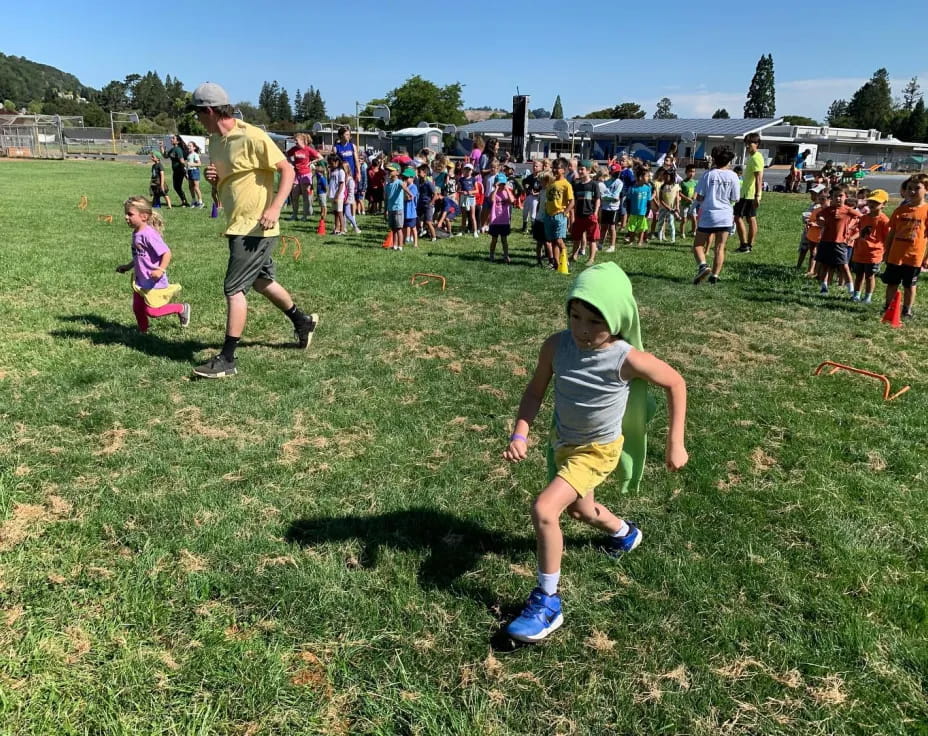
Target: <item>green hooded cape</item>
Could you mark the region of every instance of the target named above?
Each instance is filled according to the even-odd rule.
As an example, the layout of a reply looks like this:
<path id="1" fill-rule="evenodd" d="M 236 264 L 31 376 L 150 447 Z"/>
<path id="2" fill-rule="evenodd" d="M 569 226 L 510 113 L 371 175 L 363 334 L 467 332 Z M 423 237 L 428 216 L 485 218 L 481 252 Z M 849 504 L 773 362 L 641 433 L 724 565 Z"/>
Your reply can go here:
<path id="1" fill-rule="evenodd" d="M 612 334 L 619 335 L 636 349 L 643 350 L 638 310 L 630 280 L 624 271 L 614 262 L 606 262 L 587 268 L 575 280 L 567 296 L 567 305 L 574 299 L 580 299 L 595 307 L 602 313 Z M 623 449 L 619 465 L 619 482 L 623 494 L 630 489 L 637 490 L 642 477 L 647 447 L 647 426 L 655 411 L 654 399 L 648 395 L 646 382 L 640 379 L 632 379 L 630 386 L 622 428 L 624 439 Z M 548 450 L 549 479 L 553 479 L 556 474 L 552 449 Z"/>

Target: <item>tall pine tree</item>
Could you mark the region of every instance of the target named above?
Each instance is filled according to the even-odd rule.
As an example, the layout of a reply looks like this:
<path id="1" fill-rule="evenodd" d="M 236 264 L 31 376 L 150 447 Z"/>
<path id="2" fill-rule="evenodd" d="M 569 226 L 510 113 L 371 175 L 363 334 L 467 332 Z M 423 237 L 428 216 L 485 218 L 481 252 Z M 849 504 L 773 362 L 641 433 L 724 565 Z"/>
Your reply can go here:
<path id="1" fill-rule="evenodd" d="M 883 131 L 887 131 L 893 115 L 893 103 L 888 72 L 885 68 L 879 68 L 868 81 L 855 92 L 848 104 L 847 112 L 856 127 L 866 129 L 877 129 Z"/>
<path id="2" fill-rule="evenodd" d="M 676 119 L 678 116 L 671 111 L 672 103 L 668 97 L 663 97 L 658 101 L 654 115 L 654 119 Z"/>
<path id="3" fill-rule="evenodd" d="M 771 53 L 760 57 L 747 94 L 747 98 L 744 108 L 744 118 L 771 118 L 775 116 L 776 109 L 775 98 L 775 85 L 773 59 Z"/>
<path id="4" fill-rule="evenodd" d="M 284 122 L 290 122 L 293 118 L 293 112 L 288 92 L 285 88 L 281 88 L 280 92 L 277 97 L 276 104 L 276 116 L 273 120 Z"/>
<path id="5" fill-rule="evenodd" d="M 558 94 L 551 112 L 551 118 L 556 119 L 563 119 L 564 115 L 560 95 Z"/>
<path id="6" fill-rule="evenodd" d="M 293 102 L 293 118 L 294 122 L 301 122 L 304 120 L 303 101 L 303 95 L 298 87 Z"/>

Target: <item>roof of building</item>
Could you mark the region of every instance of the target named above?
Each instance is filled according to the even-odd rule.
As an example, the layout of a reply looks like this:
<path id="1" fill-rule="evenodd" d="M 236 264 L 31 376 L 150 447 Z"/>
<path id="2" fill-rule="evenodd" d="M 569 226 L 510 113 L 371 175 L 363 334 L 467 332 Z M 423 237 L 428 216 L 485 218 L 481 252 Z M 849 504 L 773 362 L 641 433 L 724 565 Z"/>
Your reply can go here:
<path id="1" fill-rule="evenodd" d="M 594 130 L 593 135 L 621 136 L 626 135 L 678 136 L 694 133 L 698 136 L 718 135 L 728 137 L 740 137 L 752 132 L 759 132 L 766 128 L 780 123 L 782 118 L 730 119 L 642 119 L 575 119 L 566 121 L 575 127 L 582 122 L 592 123 Z M 462 126 L 460 130 L 468 133 L 491 134 L 511 134 L 512 119 L 497 119 L 478 122 Z M 555 119 L 529 119 L 527 133 L 538 135 L 555 135 Z"/>

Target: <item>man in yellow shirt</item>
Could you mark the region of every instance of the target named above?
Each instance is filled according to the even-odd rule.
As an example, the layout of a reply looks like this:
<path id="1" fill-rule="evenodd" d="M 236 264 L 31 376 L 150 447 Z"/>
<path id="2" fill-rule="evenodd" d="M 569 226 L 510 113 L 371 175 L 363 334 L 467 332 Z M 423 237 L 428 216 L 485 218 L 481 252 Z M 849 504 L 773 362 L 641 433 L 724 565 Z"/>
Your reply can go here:
<path id="1" fill-rule="evenodd" d="M 756 133 L 750 133 L 744 137 L 745 151 L 745 167 L 739 202 L 734 207 L 735 223 L 739 237 L 740 245 L 736 252 L 745 253 L 751 253 L 757 234 L 758 226 L 756 217 L 762 195 L 763 175 L 765 163 L 763 157 L 758 150 L 761 140 L 760 135 Z"/>
<path id="2" fill-rule="evenodd" d="M 294 180 L 294 170 L 281 151 L 264 131 L 234 118 L 228 95 L 217 83 L 205 82 L 194 91 L 191 106 L 210 135 L 209 144 L 210 163 L 205 172 L 207 180 L 216 187 L 228 222 L 225 232 L 229 246 L 229 257 L 224 283 L 224 291 L 227 301 L 227 322 L 224 346 L 219 354 L 194 370 L 195 375 L 205 378 L 220 378 L 235 375 L 235 351 L 244 329 L 247 318 L 247 291 L 252 287 L 281 310 L 292 322 L 298 346 L 303 350 L 309 346 L 319 319 L 317 314 L 305 314 L 294 303 L 288 292 L 275 279 L 275 266 L 271 256 L 279 240 L 279 215 Z M 274 183 L 277 172 L 280 176 L 279 189 L 274 194 Z"/>

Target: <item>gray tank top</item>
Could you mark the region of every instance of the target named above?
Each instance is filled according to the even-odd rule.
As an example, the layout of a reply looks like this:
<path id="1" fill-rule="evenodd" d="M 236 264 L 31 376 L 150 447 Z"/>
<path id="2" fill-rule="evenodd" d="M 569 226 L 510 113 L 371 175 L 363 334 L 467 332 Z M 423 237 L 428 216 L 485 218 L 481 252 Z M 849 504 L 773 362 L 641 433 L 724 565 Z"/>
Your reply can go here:
<path id="1" fill-rule="evenodd" d="M 629 390 L 629 382 L 620 378 L 620 370 L 632 346 L 624 340 L 619 340 L 600 350 L 582 350 L 577 347 L 568 329 L 561 333 L 554 359 L 556 445 L 586 445 L 593 442 L 604 444 L 617 440 L 622 435 L 622 426 Z"/>

